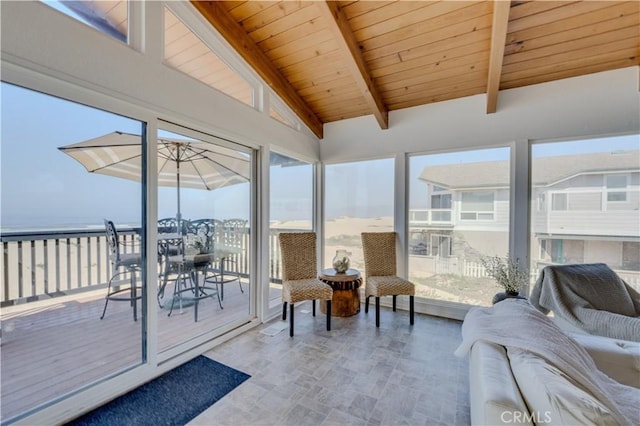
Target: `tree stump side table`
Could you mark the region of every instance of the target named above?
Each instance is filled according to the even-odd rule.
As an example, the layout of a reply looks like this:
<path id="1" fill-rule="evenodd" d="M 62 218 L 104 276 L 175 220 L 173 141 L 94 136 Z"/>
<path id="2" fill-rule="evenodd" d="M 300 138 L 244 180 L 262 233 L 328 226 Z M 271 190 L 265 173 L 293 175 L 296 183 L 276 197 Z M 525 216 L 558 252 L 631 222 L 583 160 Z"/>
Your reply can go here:
<path id="1" fill-rule="evenodd" d="M 350 269 L 343 273 L 338 273 L 332 268 L 323 269 L 318 278 L 323 282 L 331 286 L 333 290 L 332 307 L 332 316 L 346 317 L 356 315 L 360 310 L 360 301 L 358 289 L 362 283 L 362 279 L 358 270 Z M 320 303 L 321 312 L 326 314 L 326 307 L 324 303 Z"/>

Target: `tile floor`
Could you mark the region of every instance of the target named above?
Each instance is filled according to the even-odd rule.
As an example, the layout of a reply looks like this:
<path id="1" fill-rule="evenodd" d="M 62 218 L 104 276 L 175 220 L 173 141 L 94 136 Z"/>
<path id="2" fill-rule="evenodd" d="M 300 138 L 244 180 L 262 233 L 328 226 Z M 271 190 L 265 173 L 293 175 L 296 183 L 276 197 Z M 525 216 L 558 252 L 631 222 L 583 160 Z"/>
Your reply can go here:
<path id="1" fill-rule="evenodd" d="M 409 327 L 408 312 L 381 308 L 381 328 L 376 330 L 374 308 L 365 315 L 363 310 L 356 316 L 345 318 L 332 318 L 332 331 L 326 331 L 325 317 L 320 313 L 314 318 L 309 311 L 311 305 L 301 305 L 296 308 L 295 336 L 290 339 L 287 327 L 273 337 L 259 331 L 285 323 L 277 319 L 231 340 L 206 353 L 211 358 L 253 376 L 192 421 L 190 425 L 464 425 L 470 424 L 469 403 L 468 360 L 455 358 L 452 354 L 461 341 L 461 321 L 416 314 L 415 325 Z"/>

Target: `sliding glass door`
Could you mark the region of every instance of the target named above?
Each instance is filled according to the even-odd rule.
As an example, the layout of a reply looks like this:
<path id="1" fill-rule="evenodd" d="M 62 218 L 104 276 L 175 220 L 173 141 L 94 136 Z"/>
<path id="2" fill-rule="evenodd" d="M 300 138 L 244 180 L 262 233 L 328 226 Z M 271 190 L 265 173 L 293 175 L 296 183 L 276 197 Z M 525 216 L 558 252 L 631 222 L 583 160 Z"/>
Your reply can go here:
<path id="1" fill-rule="evenodd" d="M 130 151 L 140 158 L 143 152 L 145 123 L 8 84 L 2 82 L 2 160 L 1 197 L 2 210 L 0 236 L 3 251 L 0 266 L 2 380 L 1 389 L 2 423 L 75 392 L 104 378 L 115 375 L 144 362 L 143 326 L 146 313 L 145 296 L 144 245 L 142 226 L 142 169 L 131 166 L 123 177 L 111 174 L 105 169 L 108 160 L 102 156 L 99 145 L 108 143 L 118 132 L 132 135 Z M 112 224 L 111 232 L 107 232 L 105 222 Z M 137 291 L 131 294 L 132 284 Z"/>
<path id="2" fill-rule="evenodd" d="M 255 314 L 253 301 L 256 293 L 252 262 L 252 211 L 254 168 L 254 154 L 252 150 L 226 140 L 165 123 L 157 134 L 158 184 L 158 287 L 157 292 L 158 348 L 169 356 L 248 321 Z"/>

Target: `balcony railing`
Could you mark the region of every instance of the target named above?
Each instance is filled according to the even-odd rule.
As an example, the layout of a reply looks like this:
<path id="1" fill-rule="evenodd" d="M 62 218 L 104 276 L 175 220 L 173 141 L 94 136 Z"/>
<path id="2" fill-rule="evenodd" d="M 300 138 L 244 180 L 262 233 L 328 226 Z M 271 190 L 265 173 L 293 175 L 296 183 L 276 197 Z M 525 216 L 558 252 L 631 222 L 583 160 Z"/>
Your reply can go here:
<path id="1" fill-rule="evenodd" d="M 566 234 L 618 237 L 640 237 L 640 217 L 638 213 L 640 194 L 640 189 L 634 188 L 626 188 L 621 191 L 614 191 L 624 194 L 624 199 L 619 201 L 608 201 L 608 195 L 613 191 L 604 189 L 598 190 L 578 190 L 574 189 L 562 190 L 552 190 L 537 194 L 537 208 L 533 211 L 532 220 L 535 232 L 542 234 L 568 235 Z"/>
<path id="2" fill-rule="evenodd" d="M 0 305 L 5 306 L 101 288 L 106 286 L 112 273 L 105 231 L 101 229 L 90 230 L 84 229 L 50 230 L 32 232 L 5 232 L 0 235 L 3 253 L 0 257 Z M 233 239 L 242 250 L 237 259 L 237 272 L 244 276 L 249 276 L 249 228 L 237 228 L 232 231 L 236 234 Z M 270 282 L 281 282 L 280 252 L 277 235 L 281 230 L 271 228 L 269 245 L 271 249 Z M 140 250 L 138 233 L 138 229 L 118 227 L 119 240 L 125 244 L 121 246 L 125 252 Z M 129 277 L 125 274 L 119 277 L 124 281 L 128 281 Z"/>
<path id="3" fill-rule="evenodd" d="M 452 214 L 452 209 L 411 209 L 409 212 L 409 223 L 411 227 L 416 227 L 432 225 L 453 225 Z"/>

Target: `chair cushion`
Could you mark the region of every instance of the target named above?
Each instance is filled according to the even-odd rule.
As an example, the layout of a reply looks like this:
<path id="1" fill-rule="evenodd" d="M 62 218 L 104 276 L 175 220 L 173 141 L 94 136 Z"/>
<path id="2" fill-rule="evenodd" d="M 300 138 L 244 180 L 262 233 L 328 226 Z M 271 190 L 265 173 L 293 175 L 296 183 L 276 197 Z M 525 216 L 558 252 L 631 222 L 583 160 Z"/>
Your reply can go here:
<path id="1" fill-rule="evenodd" d="M 283 282 L 282 298 L 283 302 L 292 303 L 308 300 L 331 300 L 333 295 L 333 291 L 331 287 L 317 279 L 305 279 L 301 280 L 292 280 Z"/>
<path id="2" fill-rule="evenodd" d="M 396 276 L 371 276 L 366 278 L 366 297 L 371 296 L 380 297 L 392 295 L 415 295 L 415 288 L 414 284 L 406 280 Z"/>

